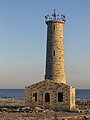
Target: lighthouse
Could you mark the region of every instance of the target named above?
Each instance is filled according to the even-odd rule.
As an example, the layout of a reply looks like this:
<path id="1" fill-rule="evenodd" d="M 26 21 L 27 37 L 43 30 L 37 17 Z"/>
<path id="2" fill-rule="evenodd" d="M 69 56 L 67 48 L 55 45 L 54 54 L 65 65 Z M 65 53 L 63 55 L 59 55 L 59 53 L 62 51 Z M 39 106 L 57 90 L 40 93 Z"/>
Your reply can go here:
<path id="1" fill-rule="evenodd" d="M 49 15 L 45 16 L 46 21 L 45 19 L 45 21 L 47 26 L 47 44 L 46 48 L 47 46 L 46 51 L 46 64 L 45 79 L 48 80 L 46 79 L 52 80 L 59 83 L 63 83 L 66 84 L 65 68 L 64 63 L 64 30 L 65 16 L 63 15 L 60 16 L 58 13 L 57 15 L 55 9 L 54 12 L 51 16 Z"/>
<path id="2" fill-rule="evenodd" d="M 56 12 L 54 9 L 54 13 L 51 15 L 49 15 L 45 16 L 45 22 L 47 26 L 47 37 L 46 54 L 46 63 L 45 76 L 44 80 L 42 80 L 39 82 L 25 87 L 25 106 L 33 108 L 36 107 L 40 107 L 45 109 L 60 110 L 68 110 L 75 109 L 75 89 L 73 86 L 66 84 L 65 66 L 64 63 L 64 32 L 65 16 L 61 14 L 56 14 Z"/>

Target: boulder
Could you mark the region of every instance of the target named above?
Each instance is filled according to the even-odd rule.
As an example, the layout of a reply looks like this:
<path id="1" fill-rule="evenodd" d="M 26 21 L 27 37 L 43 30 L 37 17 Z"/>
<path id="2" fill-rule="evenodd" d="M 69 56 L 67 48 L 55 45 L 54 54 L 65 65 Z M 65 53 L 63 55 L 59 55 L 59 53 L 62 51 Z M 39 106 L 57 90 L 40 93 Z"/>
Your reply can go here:
<path id="1" fill-rule="evenodd" d="M 39 112 L 43 112 L 43 109 L 39 107 L 35 107 L 35 110 Z"/>

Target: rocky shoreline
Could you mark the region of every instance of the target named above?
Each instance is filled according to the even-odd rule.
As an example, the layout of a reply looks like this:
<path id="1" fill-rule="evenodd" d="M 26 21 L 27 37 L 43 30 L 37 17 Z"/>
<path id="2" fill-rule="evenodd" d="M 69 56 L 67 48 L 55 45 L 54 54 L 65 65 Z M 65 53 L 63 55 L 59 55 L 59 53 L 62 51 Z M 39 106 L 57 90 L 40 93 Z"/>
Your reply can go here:
<path id="1" fill-rule="evenodd" d="M 56 111 L 45 109 L 47 110 L 37 107 L 33 108 L 25 107 L 24 99 L 14 98 L 0 98 L 0 120 L 90 120 L 90 99 L 76 99 L 76 108 L 77 106 L 76 110 L 70 111 Z"/>

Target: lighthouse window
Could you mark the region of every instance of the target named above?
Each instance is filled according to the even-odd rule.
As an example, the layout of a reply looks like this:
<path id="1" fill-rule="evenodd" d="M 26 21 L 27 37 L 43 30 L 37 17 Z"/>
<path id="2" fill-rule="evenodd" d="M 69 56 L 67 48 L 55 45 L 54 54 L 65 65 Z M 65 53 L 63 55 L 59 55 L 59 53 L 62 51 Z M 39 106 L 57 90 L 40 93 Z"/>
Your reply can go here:
<path id="1" fill-rule="evenodd" d="M 45 93 L 45 102 L 50 102 L 50 94 L 49 93 Z"/>
<path id="2" fill-rule="evenodd" d="M 33 93 L 33 97 L 35 102 L 37 102 L 37 93 Z"/>
<path id="3" fill-rule="evenodd" d="M 63 93 L 60 93 L 59 91 L 58 96 L 58 102 L 63 102 Z"/>
<path id="4" fill-rule="evenodd" d="M 54 32 L 55 30 L 55 24 L 54 26 Z"/>
<path id="5" fill-rule="evenodd" d="M 55 56 L 55 49 L 53 52 L 53 56 Z"/>

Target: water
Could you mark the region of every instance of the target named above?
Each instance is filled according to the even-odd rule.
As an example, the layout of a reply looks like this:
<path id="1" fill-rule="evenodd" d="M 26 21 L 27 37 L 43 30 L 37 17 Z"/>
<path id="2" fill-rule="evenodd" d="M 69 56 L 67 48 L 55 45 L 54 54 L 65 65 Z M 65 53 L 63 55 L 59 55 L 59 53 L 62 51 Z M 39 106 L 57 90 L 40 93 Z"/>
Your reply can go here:
<path id="1" fill-rule="evenodd" d="M 77 89 L 76 92 L 76 98 L 90 98 L 90 89 Z"/>
<path id="2" fill-rule="evenodd" d="M 0 97 L 9 98 L 22 98 L 20 99 L 24 98 L 24 89 L 0 89 Z"/>
<path id="3" fill-rule="evenodd" d="M 24 91 L 25 93 L 24 89 L 0 89 L 0 97 L 7 98 L 19 98 L 23 99 L 24 97 Z M 77 89 L 76 92 L 76 98 L 90 98 L 90 89 Z"/>

